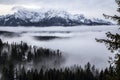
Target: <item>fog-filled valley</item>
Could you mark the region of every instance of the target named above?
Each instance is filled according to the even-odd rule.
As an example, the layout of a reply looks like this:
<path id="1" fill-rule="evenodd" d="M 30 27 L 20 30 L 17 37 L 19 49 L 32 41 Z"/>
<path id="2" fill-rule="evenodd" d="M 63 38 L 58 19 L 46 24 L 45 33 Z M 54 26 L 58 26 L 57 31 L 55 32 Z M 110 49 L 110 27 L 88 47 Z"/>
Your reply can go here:
<path id="1" fill-rule="evenodd" d="M 21 1 L 15 0 L 0 0 L 0 80 L 120 80 L 120 14 L 119 16 L 120 10 L 120 0 L 19 0 Z"/>
<path id="2" fill-rule="evenodd" d="M 19 27 L 0 27 L 0 38 L 4 41 L 2 42 L 14 43 L 12 42 L 21 43 L 21 40 L 29 45 L 40 47 L 47 48 L 54 50 L 60 50 L 65 59 L 59 67 L 70 67 L 76 65 L 81 65 L 82 67 L 89 62 L 93 65 L 100 69 L 104 69 L 109 66 L 109 62 L 108 64 L 109 57 L 113 57 L 114 54 L 107 50 L 107 49 L 104 44 L 97 43 L 95 39 L 104 39 L 106 38 L 105 33 L 109 32 L 109 31 L 114 33 L 117 32 L 118 32 L 118 26 L 114 25 L 111 26 L 83 26 L 65 27 L 58 26 L 56 27 Z"/>

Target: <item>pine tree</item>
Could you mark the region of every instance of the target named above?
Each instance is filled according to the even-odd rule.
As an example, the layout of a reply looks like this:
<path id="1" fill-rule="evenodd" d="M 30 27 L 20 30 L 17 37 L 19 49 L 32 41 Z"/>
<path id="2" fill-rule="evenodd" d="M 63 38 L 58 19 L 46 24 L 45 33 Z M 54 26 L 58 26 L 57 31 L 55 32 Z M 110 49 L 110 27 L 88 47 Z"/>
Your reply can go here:
<path id="1" fill-rule="evenodd" d="M 111 34 L 113 33 L 109 32 L 107 33 L 106 34 L 106 35 L 108 39 L 98 39 L 100 40 L 97 39 L 98 42 L 105 43 L 107 46 L 108 50 L 111 50 L 111 52 L 116 52 L 117 50 L 117 53 L 115 57 L 115 61 L 113 62 L 114 64 L 114 68 L 115 66 L 114 71 L 115 76 L 113 78 L 116 80 L 120 80 L 120 56 L 119 52 L 120 54 L 119 48 L 120 50 L 120 34 L 116 33 L 117 34 Z M 105 17 L 106 18 L 107 18 L 117 21 L 118 25 L 120 25 L 120 16 L 117 15 L 111 16 L 103 14 Z M 120 12 L 120 0 L 115 0 L 118 5 L 118 9 L 117 10 L 119 14 Z"/>

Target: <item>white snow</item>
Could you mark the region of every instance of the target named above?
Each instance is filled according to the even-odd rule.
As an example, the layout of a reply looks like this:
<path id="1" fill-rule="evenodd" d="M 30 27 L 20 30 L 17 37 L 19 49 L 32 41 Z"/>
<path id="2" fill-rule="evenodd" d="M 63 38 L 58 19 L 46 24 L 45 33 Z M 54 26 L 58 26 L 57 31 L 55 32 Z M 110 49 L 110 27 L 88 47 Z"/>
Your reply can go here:
<path id="1" fill-rule="evenodd" d="M 73 20 L 80 22 L 86 23 L 90 23 L 90 20 L 94 22 L 103 23 L 108 23 L 108 22 L 101 19 L 93 18 L 89 18 L 85 16 L 82 14 L 71 14 L 66 11 L 59 10 L 49 9 L 36 9 L 36 10 L 24 8 L 25 7 L 16 6 L 18 7 L 13 7 L 14 13 L 12 14 L 16 17 L 15 18 L 23 19 L 21 20 L 27 21 L 28 20 L 32 22 L 38 22 L 44 19 L 49 19 L 55 17 L 60 17 L 64 19 L 66 19 L 66 21 Z M 0 19 L 4 18 L 8 16 L 10 15 L 8 15 L 6 16 L 0 16 Z"/>

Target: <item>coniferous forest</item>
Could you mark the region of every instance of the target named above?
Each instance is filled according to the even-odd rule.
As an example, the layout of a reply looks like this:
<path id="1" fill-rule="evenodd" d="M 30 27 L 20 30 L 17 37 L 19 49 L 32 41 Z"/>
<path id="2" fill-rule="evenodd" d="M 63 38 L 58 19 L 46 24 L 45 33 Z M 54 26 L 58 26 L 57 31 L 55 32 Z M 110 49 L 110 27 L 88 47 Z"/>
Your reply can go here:
<path id="1" fill-rule="evenodd" d="M 65 58 L 63 55 L 64 53 L 59 50 L 54 50 L 40 47 L 28 45 L 28 44 L 21 41 L 22 42 L 18 43 L 14 42 L 10 44 L 10 43 L 2 41 L 2 39 L 0 39 L 0 80 L 120 80 L 120 34 L 118 33 L 114 34 L 110 32 L 109 31 L 106 35 L 107 39 L 96 39 L 97 42 L 105 44 L 105 45 L 108 49 L 110 51 L 113 53 L 116 53 L 114 58 L 110 58 L 110 60 L 109 62 L 110 66 L 104 69 L 98 69 L 94 66 L 96 65 L 90 65 L 92 64 L 88 62 L 84 67 L 79 66 L 65 67 L 61 67 L 61 64 L 65 62 Z M 118 25 L 120 25 L 120 17 L 116 15 L 112 16 L 106 15 L 104 13 L 105 18 L 109 18 L 114 20 L 118 22 Z M 118 10 L 116 11 L 120 12 L 120 0 L 115 0 L 118 5 Z"/>
<path id="2" fill-rule="evenodd" d="M 26 44 L 27 43 L 21 42 L 20 44 L 14 43 L 10 44 L 6 43 L 1 40 L 0 41 L 0 66 L 1 80 L 106 80 L 110 79 L 108 78 L 115 75 L 114 74 L 113 68 L 111 65 L 110 67 L 100 71 L 98 69 L 97 70 L 93 64 L 93 66 L 89 63 L 87 63 L 83 69 L 81 66 L 77 66 L 62 68 L 52 68 L 46 67 L 46 69 L 44 65 L 38 66 L 40 67 L 39 69 L 35 68 L 27 69 L 24 64 L 31 62 L 36 63 L 33 65 L 36 65 L 43 62 L 45 57 L 47 60 L 51 60 L 51 58 L 57 58 L 57 60 L 54 60 L 54 65 L 59 65 L 62 61 L 63 63 L 64 59 L 61 52 L 58 50 L 54 51 L 49 49 L 39 48 L 38 48 L 34 46 L 33 47 Z M 44 67 L 41 67 L 42 66 Z"/>

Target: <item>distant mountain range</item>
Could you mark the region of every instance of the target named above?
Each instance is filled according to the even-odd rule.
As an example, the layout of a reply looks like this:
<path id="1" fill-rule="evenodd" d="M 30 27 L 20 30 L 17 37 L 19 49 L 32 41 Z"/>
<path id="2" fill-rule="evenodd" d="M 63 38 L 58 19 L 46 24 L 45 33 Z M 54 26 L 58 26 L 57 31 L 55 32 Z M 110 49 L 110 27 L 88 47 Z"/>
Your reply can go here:
<path id="1" fill-rule="evenodd" d="M 32 10 L 24 8 L 17 8 L 17 11 L 12 14 L 4 15 L 0 16 L 0 26 L 70 26 L 85 25 L 111 25 L 112 23 L 101 19 L 95 18 L 87 18 L 83 15 L 79 14 L 75 14 L 73 15 L 65 11 L 51 10 L 53 9 L 46 10 L 42 9 L 44 10 Z"/>

